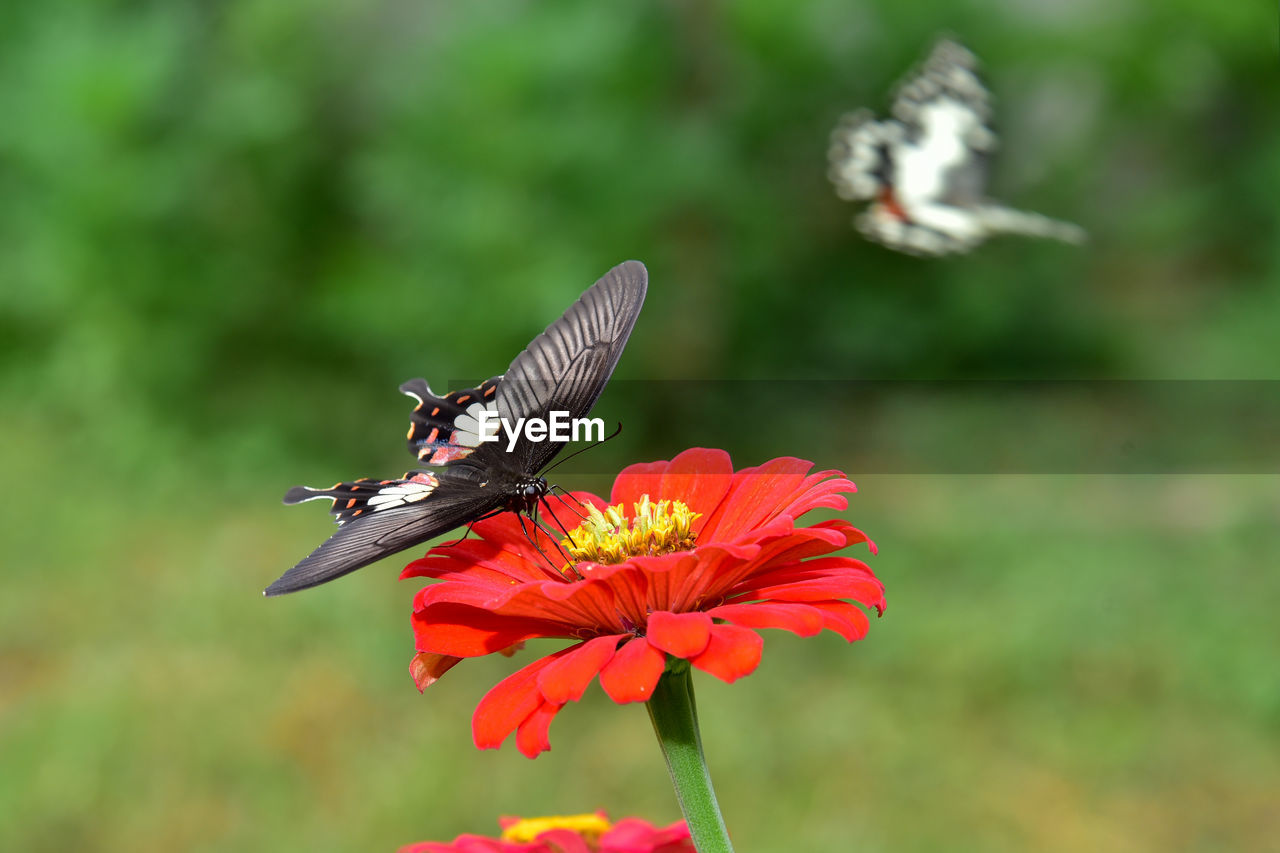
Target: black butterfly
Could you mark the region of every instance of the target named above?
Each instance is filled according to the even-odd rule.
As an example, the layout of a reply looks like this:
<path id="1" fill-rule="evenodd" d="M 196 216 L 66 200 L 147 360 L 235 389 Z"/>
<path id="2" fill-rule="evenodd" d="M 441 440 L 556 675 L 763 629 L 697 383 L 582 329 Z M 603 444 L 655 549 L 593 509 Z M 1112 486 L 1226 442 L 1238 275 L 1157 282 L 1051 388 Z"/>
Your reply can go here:
<path id="1" fill-rule="evenodd" d="M 1086 235 L 1078 226 L 999 205 L 986 198 L 987 162 L 998 141 L 986 123 L 990 115 L 989 95 L 976 73 L 977 62 L 972 53 L 954 41 L 942 40 L 937 44 L 919 71 L 898 86 L 892 109 L 894 118 L 878 121 L 868 109 L 846 115 L 831 136 L 829 177 L 841 199 L 873 202 L 856 221 L 859 231 L 890 248 L 913 254 L 939 255 L 967 251 L 999 232 L 1052 238 L 1074 243 L 1082 242 Z"/>
<path id="2" fill-rule="evenodd" d="M 522 433 L 510 451 L 505 433 L 496 443 L 479 441 L 479 412 L 489 410 L 513 425 L 520 418 L 549 418 L 551 411 L 567 411 L 569 419 L 586 416 L 606 385 L 639 315 L 647 289 L 647 270 L 641 262 L 627 261 L 610 270 L 514 359 L 506 372 L 476 387 L 437 397 L 422 378 L 406 382 L 399 390 L 419 401 L 412 414 L 407 443 L 423 465 L 441 466 L 435 472 L 416 471 L 394 480 L 342 482 L 329 489 L 293 488 L 284 497 L 285 504 L 329 498 L 340 528 L 315 551 L 272 583 L 263 594 L 276 595 L 319 585 L 457 527 L 505 511 L 533 514 L 550 489 L 539 473 L 559 451 L 565 442 L 531 441 Z"/>

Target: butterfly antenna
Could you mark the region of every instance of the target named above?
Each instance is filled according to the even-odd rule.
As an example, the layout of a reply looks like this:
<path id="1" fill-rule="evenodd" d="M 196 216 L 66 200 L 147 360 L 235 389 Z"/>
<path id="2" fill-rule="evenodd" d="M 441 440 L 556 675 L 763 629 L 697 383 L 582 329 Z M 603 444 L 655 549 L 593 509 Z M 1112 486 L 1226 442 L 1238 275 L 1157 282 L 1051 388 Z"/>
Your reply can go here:
<path id="1" fill-rule="evenodd" d="M 620 434 L 622 430 L 622 425 L 620 421 L 616 428 L 611 434 L 592 444 L 578 450 L 559 460 L 554 464 L 542 471 L 541 474 L 544 476 L 558 466 L 582 453 L 592 449 L 614 438 Z"/>

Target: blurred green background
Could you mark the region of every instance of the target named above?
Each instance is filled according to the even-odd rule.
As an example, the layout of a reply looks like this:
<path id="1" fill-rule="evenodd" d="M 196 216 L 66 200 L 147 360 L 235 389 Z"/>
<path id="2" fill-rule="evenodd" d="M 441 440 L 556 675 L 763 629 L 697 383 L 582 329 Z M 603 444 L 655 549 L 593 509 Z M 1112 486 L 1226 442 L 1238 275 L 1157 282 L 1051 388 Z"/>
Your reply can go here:
<path id="1" fill-rule="evenodd" d="M 30 851 L 389 850 L 413 840 L 492 830 L 497 815 L 607 810 L 667 823 L 679 814 L 643 708 L 611 705 L 595 687 L 552 726 L 553 752 L 528 762 L 511 746 L 480 754 L 470 744 L 469 716 L 483 692 L 516 665 L 505 658 L 466 663 L 420 697 L 409 680 L 411 584 L 394 581 L 403 556 L 304 595 L 264 601 L 258 591 L 332 531 L 323 511 L 280 506 L 287 486 L 403 471 L 407 403 L 395 386 L 420 374 L 437 386 L 492 375 L 611 264 L 634 256 L 650 267 L 649 302 L 597 414 L 629 428 L 559 482 L 603 489 L 598 474 L 698 445 L 725 446 L 742 466 L 787 453 L 848 470 L 862 489 L 847 515 L 879 541 L 890 609 L 860 644 L 769 633 L 760 671 L 732 687 L 697 679 L 708 753 L 727 821 L 743 851 L 1197 851 L 1273 849 L 1280 832 L 1279 485 L 1274 470 L 935 474 L 906 463 L 860 471 L 854 429 L 864 412 L 804 394 L 805 379 L 1275 379 L 1280 336 L 1280 125 L 1274 4 L 1259 2 L 675 2 L 99 2 L 9 0 L 0 7 L 0 461 L 9 494 L 0 522 L 0 849 Z M 1003 141 L 991 190 L 1012 205 L 1083 223 L 1093 240 L 1083 249 L 1010 237 L 946 262 L 901 257 L 861 240 L 825 179 L 826 136 L 844 110 L 886 107 L 889 87 L 943 32 L 956 34 L 983 60 Z M 742 417 L 729 396 L 708 419 L 671 416 L 688 379 L 729 380 L 771 417 Z M 1017 424 L 1017 401 L 950 421 L 945 408 L 925 414 L 961 455 L 985 423 Z M 1087 426 L 1066 415 L 1054 427 L 1068 441 Z"/>

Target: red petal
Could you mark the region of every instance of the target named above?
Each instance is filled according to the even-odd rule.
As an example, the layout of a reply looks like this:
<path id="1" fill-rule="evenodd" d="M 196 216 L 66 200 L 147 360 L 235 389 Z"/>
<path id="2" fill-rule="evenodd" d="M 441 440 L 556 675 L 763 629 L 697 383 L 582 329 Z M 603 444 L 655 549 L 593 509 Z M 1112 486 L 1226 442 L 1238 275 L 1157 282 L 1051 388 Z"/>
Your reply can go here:
<path id="1" fill-rule="evenodd" d="M 520 845 L 512 849 L 510 853 L 556 853 L 593 853 L 593 847 L 588 844 L 584 837 L 574 830 L 566 828 L 557 828 L 541 832 L 531 845 Z M 650 849 L 645 851 L 636 851 L 636 853 L 656 853 Z M 624 853 L 624 851 L 609 851 L 609 853 Z"/>
<path id="2" fill-rule="evenodd" d="M 600 679 L 602 687 L 612 700 L 620 704 L 648 700 L 652 695 L 653 690 L 665 667 L 665 655 L 643 640 L 635 639 L 622 646 L 601 672 Z"/>
<path id="3" fill-rule="evenodd" d="M 517 653 L 525 648 L 525 643 L 522 641 L 514 644 L 504 649 L 500 650 L 499 654 L 505 657 L 512 657 Z"/>
<path id="4" fill-rule="evenodd" d="M 803 481 L 805 473 L 812 468 L 812 463 L 795 458 L 785 457 L 772 460 L 758 467 L 743 469 L 734 475 L 731 488 L 717 511 L 707 523 L 705 533 L 719 540 L 732 540 L 742 533 L 761 524 L 777 512 L 783 503 Z"/>
<path id="5" fill-rule="evenodd" d="M 783 603 L 761 602 L 748 604 L 733 604 L 717 607 L 707 611 L 710 616 L 747 628 L 776 628 L 786 630 L 803 637 L 813 636 L 819 633 L 825 625 L 822 612 L 808 605 Z"/>
<path id="6" fill-rule="evenodd" d="M 809 605 L 822 611 L 824 618 L 824 627 L 836 632 L 851 643 L 865 636 L 869 629 L 869 620 L 866 614 L 858 607 L 843 601 L 831 601 L 829 602 L 814 602 Z"/>
<path id="7" fill-rule="evenodd" d="M 772 599 L 784 601 L 812 601 L 842 599 L 852 599 L 883 610 L 884 586 L 863 562 L 847 557 L 826 557 L 776 567 L 752 576 L 742 583 L 735 585 L 728 595 L 731 604 L 753 599 Z"/>
<path id="8" fill-rule="evenodd" d="M 536 637 L 562 635 L 556 627 L 543 620 L 505 617 L 480 608 L 446 602 L 429 606 L 414 612 L 412 619 L 417 651 L 468 657 L 473 657 L 500 651 L 518 642 Z"/>
<path id="9" fill-rule="evenodd" d="M 649 494 L 652 499 L 661 480 L 662 474 L 670 463 L 666 461 L 656 461 L 649 463 L 639 463 L 628 466 L 621 471 L 615 479 L 609 501 L 610 505 L 623 504 L 625 510 L 630 511 L 632 503 L 638 501 L 643 494 Z"/>
<path id="10" fill-rule="evenodd" d="M 709 642 L 712 625 L 712 618 L 703 612 L 692 612 L 676 614 L 665 611 L 655 611 L 649 615 L 646 628 L 646 636 L 649 643 L 660 650 L 682 659 L 690 659 L 700 654 L 706 649 Z"/>
<path id="11" fill-rule="evenodd" d="M 543 499 L 539 506 L 540 519 L 549 525 L 551 529 L 559 531 L 562 527 L 566 530 L 574 530 L 581 522 L 586 513 L 581 507 L 582 503 L 591 505 L 602 511 L 608 506 L 602 498 L 587 492 L 571 492 L 567 497 L 556 494 Z"/>
<path id="12" fill-rule="evenodd" d="M 706 650 L 691 661 L 692 665 L 728 683 L 751 673 L 758 665 L 762 654 L 763 640 L 755 631 L 733 625 L 716 624 L 712 628 L 710 641 Z"/>
<path id="13" fill-rule="evenodd" d="M 537 677 L 541 671 L 555 661 L 564 651 L 540 659 L 518 671 L 497 684 L 482 698 L 474 713 L 472 724 L 474 742 L 479 749 L 495 748 L 531 714 L 543 704 L 542 696 L 537 687 Z"/>
<path id="14" fill-rule="evenodd" d="M 403 846 L 397 850 L 397 853 L 458 853 L 457 841 L 461 840 L 461 835 L 454 843 L 434 842 L 419 842 Z"/>
<path id="15" fill-rule="evenodd" d="M 520 724 L 517 731 L 517 746 L 520 752 L 529 758 L 535 758 L 539 753 L 550 750 L 548 732 L 550 724 L 563 705 L 544 702 Z"/>
<path id="16" fill-rule="evenodd" d="M 490 601 L 485 607 L 499 614 L 505 619 L 524 619 L 556 626 L 557 630 L 546 636 L 580 636 L 578 629 L 589 628 L 592 634 L 618 633 L 625 630 L 618 617 L 614 587 L 603 577 L 628 571 L 625 563 L 604 568 L 600 577 L 576 582 L 546 581 L 512 587 L 501 596 Z"/>
<path id="17" fill-rule="evenodd" d="M 417 653 L 411 661 L 410 672 L 412 677 L 420 692 L 437 681 L 446 672 L 462 659 L 454 656 L 427 653 Z"/>
<path id="18" fill-rule="evenodd" d="M 759 588 L 820 580 L 870 581 L 882 586 L 868 565 L 852 557 L 829 556 L 804 561 L 786 562 L 776 559 L 762 571 L 755 572 L 750 581 Z M 783 557 L 789 557 L 792 551 L 788 551 Z"/>
<path id="19" fill-rule="evenodd" d="M 562 637 L 578 639 L 584 636 L 622 633 L 625 629 L 620 619 L 613 589 L 603 580 L 592 579 L 573 583 L 550 581 L 509 586 L 496 594 L 489 590 L 478 590 L 447 582 L 429 587 L 420 594 L 413 621 L 418 650 L 469 657 L 497 651 L 514 643 L 537 637 Z M 602 568 L 619 574 L 636 571 L 625 564 Z M 448 596 L 463 600 L 450 601 Z"/>
<path id="20" fill-rule="evenodd" d="M 547 667 L 539 674 L 538 685 L 543 697 L 550 702 L 562 705 L 570 701 L 578 701 L 591 681 L 613 657 L 618 642 L 624 634 L 595 638 L 572 648 L 562 657 Z"/>
<path id="21" fill-rule="evenodd" d="M 805 475 L 813 464 L 801 459 L 786 457 L 772 460 L 755 468 L 744 469 L 736 474 L 731 488 L 718 511 L 707 524 L 704 533 L 720 540 L 733 540 L 776 518 L 785 517 L 793 519 L 819 507 L 842 509 L 848 506 L 844 493 L 855 492 L 857 488 L 838 471 L 826 471 Z"/>
<path id="22" fill-rule="evenodd" d="M 454 540 L 432 548 L 424 558 L 411 562 L 402 573 L 402 577 L 415 576 L 444 577 L 460 574 L 471 575 L 493 573 L 520 581 L 545 579 L 539 554 L 531 545 L 519 526 L 520 519 L 513 513 L 502 513 L 494 517 L 477 523 L 473 529 L 478 538 Z"/>
<path id="23" fill-rule="evenodd" d="M 639 818 L 623 818 L 616 823 L 600 838 L 600 849 L 612 853 L 671 853 L 691 850 L 690 833 L 684 821 L 678 821 L 664 828 L 658 828 Z"/>
<path id="24" fill-rule="evenodd" d="M 862 543 L 866 543 L 871 554 L 874 555 L 878 554 L 878 549 L 875 543 L 869 538 L 865 532 L 848 524 L 845 528 L 847 536 L 846 545 L 851 546 Z"/>
<path id="25" fill-rule="evenodd" d="M 400 574 L 400 578 L 419 577 L 439 578 L 465 572 L 474 575 L 476 569 L 492 568 L 492 563 L 503 559 L 505 552 L 497 544 L 479 539 L 467 539 L 437 546 L 428 551 L 426 555 L 407 564 Z"/>
<path id="26" fill-rule="evenodd" d="M 695 448 L 682 452 L 673 459 L 664 474 L 657 494 L 650 496 L 655 500 L 666 499 L 683 501 L 690 509 L 703 515 L 691 525 L 694 532 L 699 533 L 710 516 L 716 509 L 730 488 L 733 476 L 732 464 L 729 455 L 723 450 Z"/>
<path id="27" fill-rule="evenodd" d="M 744 597 L 785 601 L 813 601 L 843 599 L 852 599 L 877 608 L 883 603 L 883 589 L 879 581 L 848 577 L 819 577 L 805 580 L 757 588 L 741 593 Z"/>
<path id="28" fill-rule="evenodd" d="M 845 528 L 854 529 L 848 523 L 838 520 L 831 520 L 810 526 L 797 528 L 790 522 L 790 530 L 768 540 L 760 539 L 761 551 L 759 558 L 763 565 L 765 561 L 775 565 L 798 561 L 805 558 L 827 554 L 844 548 L 848 543 L 848 534 Z M 778 524 L 774 522 L 759 531 L 763 533 L 776 528 Z"/>
<path id="29" fill-rule="evenodd" d="M 732 464 L 729 456 L 724 450 L 693 448 L 680 453 L 668 463 L 654 463 L 630 467 L 624 470 L 615 481 L 611 497 L 612 504 L 622 502 L 626 511 L 645 493 L 655 501 L 663 499 L 680 500 L 703 516 L 693 524 L 695 532 L 699 531 L 729 489 L 733 476 Z"/>
<path id="30" fill-rule="evenodd" d="M 508 842 L 481 836 L 461 835 L 455 841 L 453 847 L 448 848 L 447 853 L 516 853 L 521 847 Z"/>

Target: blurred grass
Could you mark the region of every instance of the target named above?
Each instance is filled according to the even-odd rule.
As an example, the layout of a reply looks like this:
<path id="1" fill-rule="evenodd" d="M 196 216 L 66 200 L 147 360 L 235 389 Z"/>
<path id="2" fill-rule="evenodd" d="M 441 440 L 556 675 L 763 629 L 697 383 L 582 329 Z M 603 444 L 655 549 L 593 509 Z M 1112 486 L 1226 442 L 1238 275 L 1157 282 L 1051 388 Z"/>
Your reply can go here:
<path id="1" fill-rule="evenodd" d="M 975 0 L 878 5 L 811 0 L 639 4 L 252 0 L 228 4 L 21 0 L 0 5 L 0 462 L 11 492 L 0 520 L 0 851 L 387 850 L 412 840 L 491 830 L 497 815 L 594 809 L 672 821 L 678 812 L 642 708 L 611 706 L 596 689 L 553 724 L 553 752 L 529 763 L 510 748 L 479 754 L 469 744 L 470 711 L 513 661 L 472 661 L 419 697 L 408 679 L 410 585 L 392 581 L 398 559 L 304 595 L 264 602 L 257 592 L 332 529 L 321 513 L 279 507 L 285 486 L 403 470 L 401 380 L 423 374 L 434 383 L 492 375 L 599 273 L 628 256 L 646 261 L 653 281 L 646 308 L 600 411 L 629 428 L 574 471 L 602 472 L 702 443 L 726 446 L 740 466 L 786 452 L 850 470 L 862 489 L 849 515 L 878 540 L 891 609 L 861 644 L 770 634 L 760 672 L 732 687 L 697 679 L 707 747 L 728 821 L 742 850 L 1266 850 L 1278 835 L 1280 682 L 1275 669 L 1279 501 L 1276 476 L 890 476 L 922 434 L 962 460 L 976 438 L 1034 428 L 1050 448 L 1098 431 L 1073 408 L 1047 427 L 1027 409 L 822 399 L 794 380 L 1275 378 L 1280 314 L 1280 145 L 1273 7 L 1188 0 L 1132 7 Z M 888 86 L 946 29 L 982 56 L 1003 140 L 992 192 L 1013 204 L 1081 222 L 1093 235 L 1086 250 L 1008 239 L 946 263 L 900 257 L 860 240 L 824 178 L 826 136 L 843 110 L 886 107 Z M 719 417 L 696 419 L 683 379 L 718 380 Z M 866 423 L 891 460 L 859 477 Z"/>

